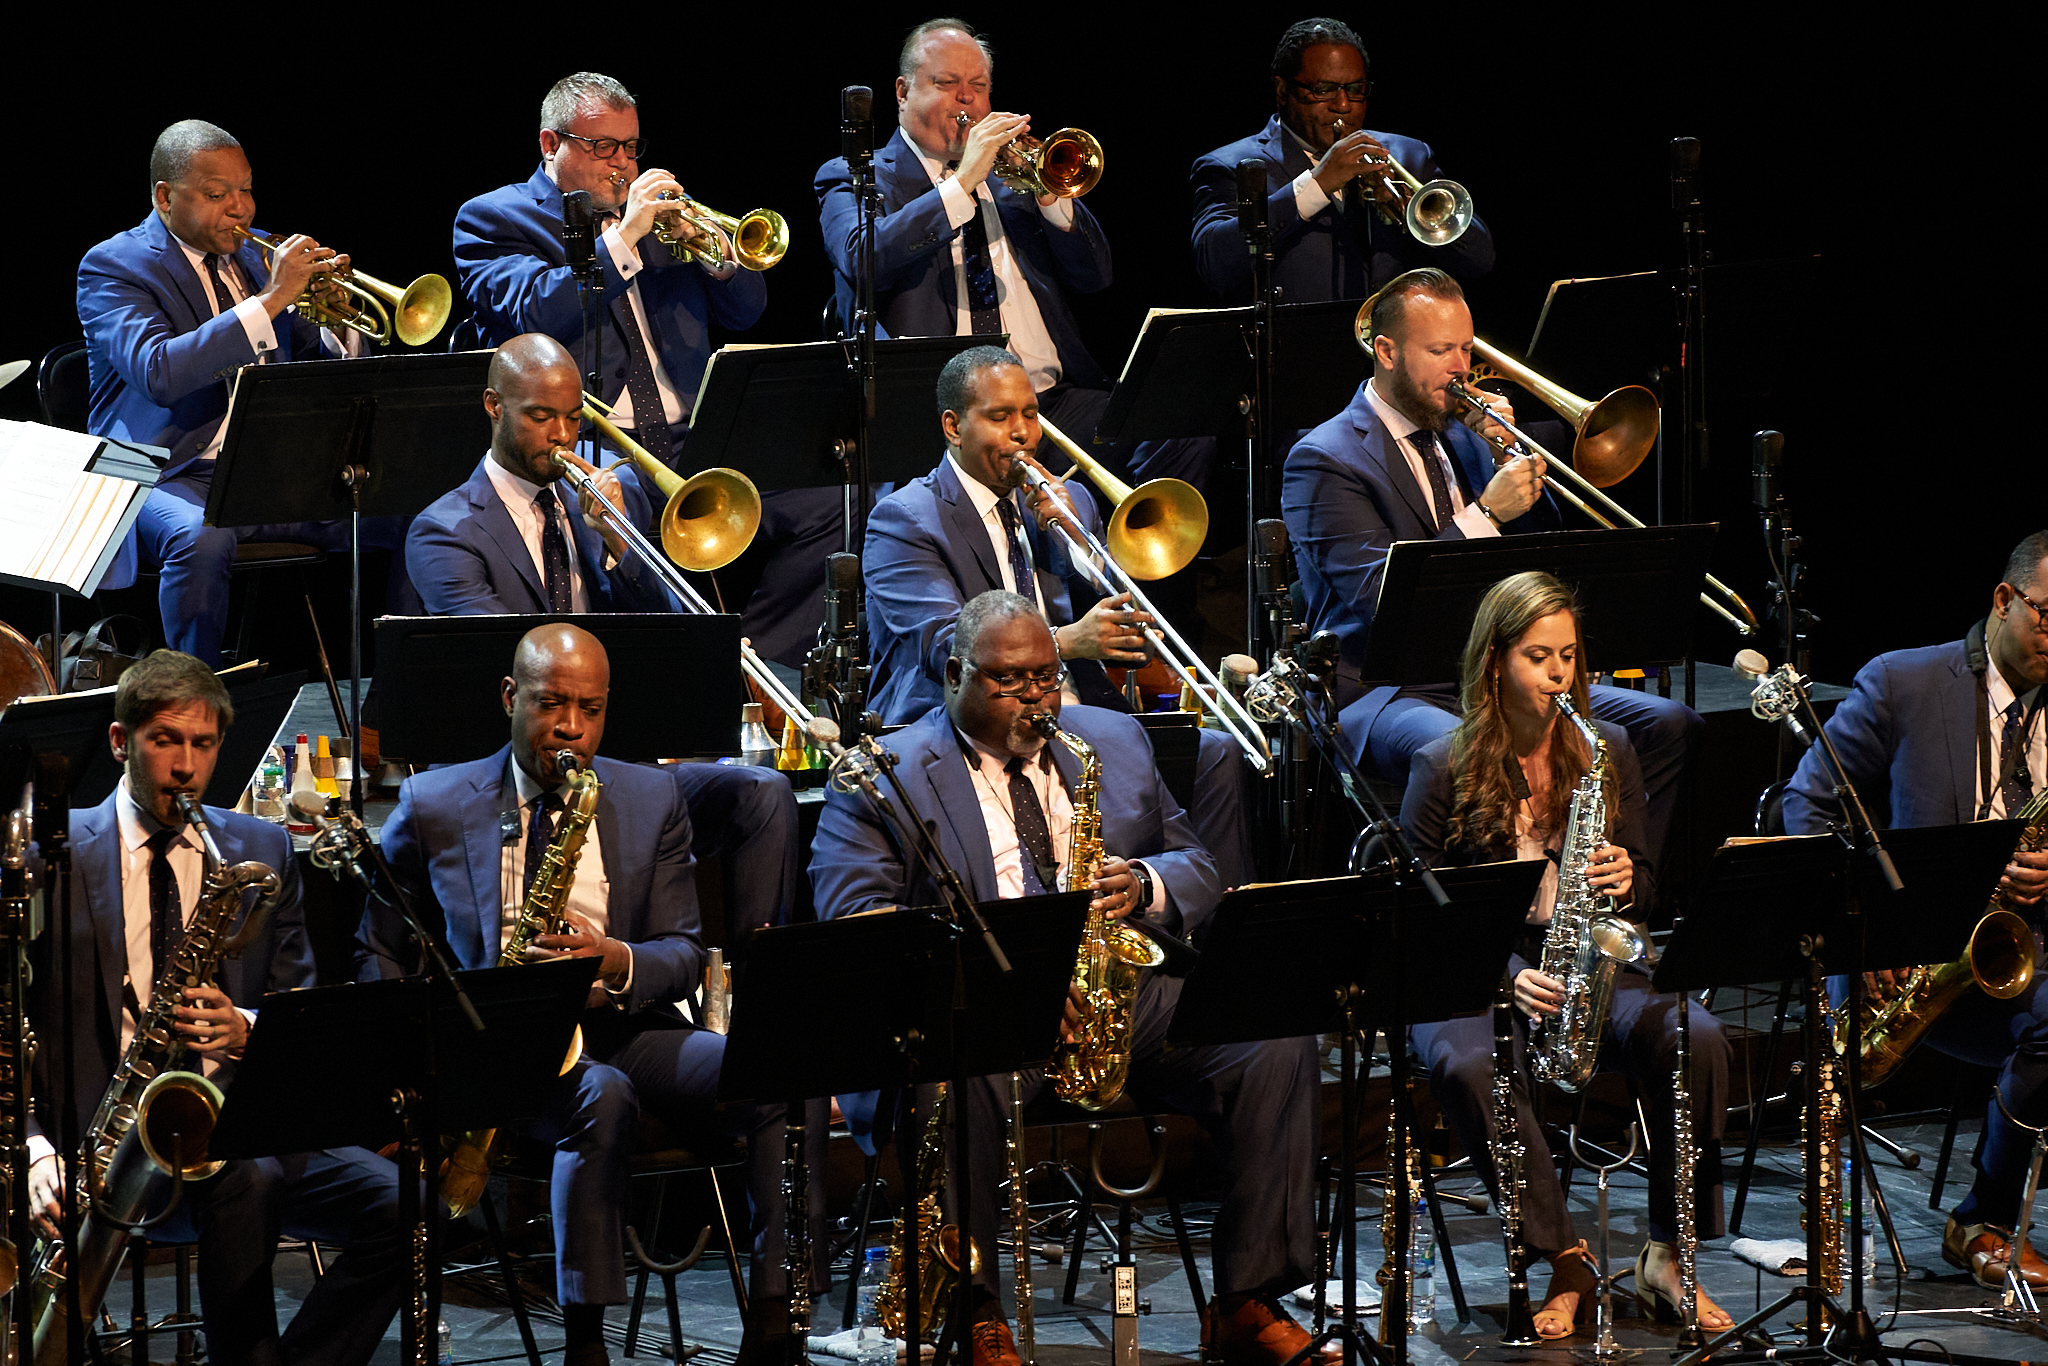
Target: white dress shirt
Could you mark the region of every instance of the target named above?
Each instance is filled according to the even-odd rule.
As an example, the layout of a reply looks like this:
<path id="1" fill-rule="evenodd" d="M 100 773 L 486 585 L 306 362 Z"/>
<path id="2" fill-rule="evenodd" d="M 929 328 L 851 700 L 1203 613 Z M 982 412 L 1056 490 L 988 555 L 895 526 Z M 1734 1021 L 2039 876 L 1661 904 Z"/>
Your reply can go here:
<path id="1" fill-rule="evenodd" d="M 1025 895 L 1020 848 L 1009 790 L 1008 756 L 999 755 L 955 729 L 969 750 L 962 752 L 974 781 L 993 856 L 998 899 L 1018 898 Z M 1052 762 L 1043 741 L 1036 753 L 1026 759 L 1023 771 L 1036 792 L 1049 829 L 1053 855 L 1059 863 L 1061 891 L 1072 864 L 1072 799 Z"/>
<path id="2" fill-rule="evenodd" d="M 1010 539 L 997 507 L 1003 497 L 967 473 L 949 447 L 945 457 L 965 489 L 990 540 L 1005 590 L 1031 598 L 1037 605 L 1041 616 L 1051 622 L 1045 601 L 1036 579 L 1036 566 L 1030 539 L 1021 530 L 1034 516 L 1022 503 L 1015 492 L 1008 495 L 1019 516 L 1019 533 L 1016 540 L 1032 573 L 1029 589 L 1016 583 L 1008 548 Z M 1064 704 L 1079 704 L 1079 699 L 1070 674 L 1062 683 L 1061 697 Z"/>
<path id="3" fill-rule="evenodd" d="M 1035 392 L 1043 392 L 1059 382 L 1064 370 L 1037 303 L 1004 232 L 998 208 L 986 180 L 970 196 L 943 161 L 932 157 L 905 135 L 940 195 L 950 225 L 958 231 L 979 211 L 987 238 L 1003 326 L 1010 336 L 1009 349 L 1022 360 Z M 949 247 L 954 274 L 956 302 L 956 336 L 972 334 L 972 313 L 965 272 L 964 239 L 957 231 Z M 1062 197 L 1049 206 L 1039 205 L 1039 211 L 1057 232 L 1074 230 L 1074 204 Z"/>
<path id="4" fill-rule="evenodd" d="M 1309 168 L 1293 179 L 1291 185 L 1299 217 L 1304 220 L 1312 218 L 1326 206 L 1334 204 L 1339 213 L 1346 212 L 1346 203 L 1341 196 L 1334 198 L 1315 180 L 1315 168 L 1323 156 L 1282 121 L 1283 134 L 1306 154 L 1311 164 Z"/>
<path id="5" fill-rule="evenodd" d="M 1433 503 L 1429 478 L 1423 456 L 1409 437 L 1418 430 L 1417 425 L 1382 396 L 1375 377 L 1366 386 L 1368 400 L 1395 445 L 1401 450 L 1426 502 Z M 1451 462 L 1448 433 L 1437 433 L 1435 445 L 1436 457 L 1443 471 L 1453 514 L 1452 521 L 1469 538 L 1500 535 L 1500 529 L 1479 507 L 1476 500 L 1469 503 L 1464 498 L 1456 471 Z"/>
<path id="6" fill-rule="evenodd" d="M 484 466 L 494 488 L 511 517 L 532 559 L 537 574 L 545 587 L 545 571 L 542 553 L 543 513 L 536 501 L 542 487 L 503 467 L 497 460 L 487 455 Z M 555 515 L 567 545 L 572 612 L 580 614 L 590 612 L 590 598 L 570 517 L 578 515 L 564 499 L 564 482 L 553 486 L 556 506 Z"/>
<path id="7" fill-rule="evenodd" d="M 2039 698 L 2039 687 L 2017 696 L 1997 666 L 1993 663 L 1986 668 L 1986 685 L 1992 776 L 1994 783 L 2005 758 L 1999 747 L 2004 733 L 2006 713 L 2015 700 L 2021 701 L 2023 720 Z M 2039 793 L 2048 783 L 2048 720 L 2036 713 L 2023 737 L 2026 743 L 2025 765 L 2033 780 L 2033 791 Z M 1985 819 L 2017 818 L 2018 812 L 2006 812 L 2003 790 L 1993 792 Z M 1982 766 L 1978 765 L 1974 809 L 1983 809 L 1984 795 Z"/>
<path id="8" fill-rule="evenodd" d="M 519 829 L 517 840 L 501 849 L 501 878 L 500 953 L 510 944 L 524 901 L 525 852 L 535 801 L 542 792 L 537 782 L 515 761 L 509 760 L 520 805 L 517 815 Z M 587 828 L 565 906 L 589 918 L 602 934 L 609 934 L 608 906 L 609 882 L 605 873 L 599 824 L 594 818 Z M 629 967 L 624 984 L 611 989 L 616 996 L 629 991 L 631 983 L 631 945 L 627 945 Z M 566 783 L 554 789 L 558 800 L 564 798 Z M 554 826 L 558 833 L 563 814 L 558 807 Z"/>

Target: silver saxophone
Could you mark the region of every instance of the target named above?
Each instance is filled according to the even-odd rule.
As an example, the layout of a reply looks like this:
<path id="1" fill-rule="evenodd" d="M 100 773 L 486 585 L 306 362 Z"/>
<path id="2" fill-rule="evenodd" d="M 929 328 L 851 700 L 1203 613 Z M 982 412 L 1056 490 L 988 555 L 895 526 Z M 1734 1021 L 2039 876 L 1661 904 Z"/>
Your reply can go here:
<path id="1" fill-rule="evenodd" d="M 1590 863 L 1597 849 L 1609 843 L 1608 791 L 1613 778 L 1605 741 L 1591 723 L 1579 714 L 1566 693 L 1558 693 L 1552 699 L 1561 714 L 1579 728 L 1591 750 L 1591 765 L 1573 792 L 1564 834 L 1553 914 L 1538 970 L 1564 984 L 1564 1000 L 1557 1015 L 1542 1017 L 1531 1028 L 1529 1051 L 1535 1076 L 1568 1092 L 1580 1092 L 1592 1077 L 1611 1004 L 1615 977 L 1624 966 L 1640 961 L 1647 950 L 1642 934 L 1631 922 L 1613 912 L 1611 898 L 1595 893 L 1590 884 Z"/>

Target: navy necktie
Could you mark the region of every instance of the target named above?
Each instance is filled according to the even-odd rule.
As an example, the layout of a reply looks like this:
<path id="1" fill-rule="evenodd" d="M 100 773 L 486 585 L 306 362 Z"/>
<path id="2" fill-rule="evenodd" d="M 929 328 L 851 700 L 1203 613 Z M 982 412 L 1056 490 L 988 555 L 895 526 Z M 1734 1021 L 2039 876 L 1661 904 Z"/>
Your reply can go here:
<path id="1" fill-rule="evenodd" d="M 573 611 L 573 601 L 568 542 L 557 513 L 558 500 L 554 489 L 543 487 L 536 496 L 535 504 L 540 509 L 543 521 L 541 539 L 543 582 L 550 612 L 564 615 Z"/>
<path id="2" fill-rule="evenodd" d="M 622 295 L 612 306 L 625 340 L 627 353 L 625 387 L 631 397 L 634 423 L 634 434 L 639 443 L 665 465 L 672 465 L 671 447 L 664 407 L 656 380 L 650 351 L 628 297 Z"/>
<path id="3" fill-rule="evenodd" d="M 152 976 L 160 977 L 182 938 L 184 929 L 182 901 L 176 877 L 169 860 L 169 848 L 182 831 L 178 829 L 162 828 L 150 837 L 147 844 L 152 856 L 149 873 L 150 895 Z M 138 997 L 146 1002 L 152 983 L 137 982 Z"/>
<path id="4" fill-rule="evenodd" d="M 1006 765 L 1013 818 L 1017 833 L 1024 890 L 1026 895 L 1035 895 L 1057 890 L 1057 864 L 1054 858 L 1048 822 L 1032 782 L 1024 770 L 1026 759 L 1013 756 Z"/>
<path id="5" fill-rule="evenodd" d="M 1015 581 L 1015 592 L 1036 602 L 1038 598 L 1034 576 L 1021 539 L 1021 519 L 1011 497 L 1005 493 L 998 501 L 997 510 L 1004 529 L 1004 537 L 1008 552 L 1009 565 Z"/>
<path id="6" fill-rule="evenodd" d="M 522 899 L 531 888 L 539 872 L 546 853 L 554 838 L 553 812 L 559 803 L 554 793 L 540 793 L 532 802 L 525 851 L 522 890 Z"/>
<path id="7" fill-rule="evenodd" d="M 1448 483 L 1437 447 L 1436 434 L 1425 429 L 1417 429 L 1409 438 L 1421 455 L 1427 477 L 1436 519 L 1436 529 L 1440 532 L 1451 520 L 1453 515 Z"/>
<path id="8" fill-rule="evenodd" d="M 974 335 L 996 334 L 1003 331 L 996 280 L 979 191 L 969 195 L 975 211 L 970 219 L 961 229 L 962 252 L 971 330 Z"/>
<path id="9" fill-rule="evenodd" d="M 2023 725 L 2025 713 L 2022 702 L 2016 697 L 2004 713 L 2005 721 L 2000 743 L 2000 761 L 2002 766 L 2017 753 L 2018 758 L 2001 789 L 2005 818 L 2016 819 L 2033 796 L 2033 783 L 2026 756 L 2027 737 Z"/>
<path id="10" fill-rule="evenodd" d="M 234 310 L 235 302 L 222 276 L 220 265 L 222 258 L 216 254 L 208 254 L 205 258 L 205 262 L 211 290 L 216 303 L 218 315 L 224 315 Z"/>

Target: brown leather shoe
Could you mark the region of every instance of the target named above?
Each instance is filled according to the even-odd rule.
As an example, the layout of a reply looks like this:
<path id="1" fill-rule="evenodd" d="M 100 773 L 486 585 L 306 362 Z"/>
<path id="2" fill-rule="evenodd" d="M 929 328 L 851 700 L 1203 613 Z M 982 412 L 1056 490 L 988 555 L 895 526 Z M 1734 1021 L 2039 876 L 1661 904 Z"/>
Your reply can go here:
<path id="1" fill-rule="evenodd" d="M 1204 1320 L 1202 1342 L 1206 1359 L 1229 1366 L 1283 1366 L 1310 1344 L 1310 1335 L 1292 1320 L 1274 1297 L 1257 1294 L 1223 1296 L 1210 1305 Z M 1342 1347 L 1334 1341 L 1326 1342 L 1311 1361 L 1313 1365 L 1341 1360 Z"/>
<path id="2" fill-rule="evenodd" d="M 990 1318 L 973 1324 L 970 1330 L 972 1345 L 972 1366 L 1023 1366 L 1008 1324 L 1000 1318 Z"/>
<path id="3" fill-rule="evenodd" d="M 1952 1215 L 1947 1222 L 1943 1242 L 1943 1258 L 1951 1265 L 1969 1271 L 1980 1287 L 1994 1290 L 2002 1288 L 2007 1268 L 2011 1230 L 1988 1224 L 1960 1225 Z M 2020 1276 L 2032 1287 L 2048 1290 L 2048 1264 L 2029 1241 L 2022 1252 Z"/>

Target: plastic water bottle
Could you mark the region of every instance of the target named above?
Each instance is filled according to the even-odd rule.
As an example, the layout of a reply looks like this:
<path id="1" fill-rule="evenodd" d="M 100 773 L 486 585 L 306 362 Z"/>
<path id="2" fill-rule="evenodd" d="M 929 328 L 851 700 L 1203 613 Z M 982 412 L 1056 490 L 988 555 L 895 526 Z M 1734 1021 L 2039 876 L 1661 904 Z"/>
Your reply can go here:
<path id="1" fill-rule="evenodd" d="M 453 1340 L 451 1328 L 444 1316 L 438 1322 L 438 1337 L 437 1358 L 438 1366 L 453 1366 Z"/>
<path id="2" fill-rule="evenodd" d="M 868 1248 L 855 1291 L 857 1300 L 855 1360 L 863 1366 L 894 1366 L 896 1352 L 894 1343 L 881 1325 L 875 1299 L 888 1280 L 889 1268 L 887 1247 Z"/>
<path id="3" fill-rule="evenodd" d="M 1839 1226 L 1844 1230 L 1840 1254 L 1840 1273 L 1842 1282 L 1845 1287 L 1850 1283 L 1852 1264 L 1850 1237 L 1854 1236 L 1861 1245 L 1864 1285 L 1871 1286 L 1876 1280 L 1874 1233 L 1866 1212 L 1864 1219 L 1856 1226 L 1852 1236 L 1849 1220 L 1851 1211 L 1850 1192 L 1858 1176 L 1855 1162 L 1851 1159 L 1845 1161 L 1840 1210 Z"/>
<path id="4" fill-rule="evenodd" d="M 1426 1203 L 1418 1199 L 1411 1217 L 1411 1258 L 1412 1278 L 1408 1309 L 1409 1331 L 1420 1331 L 1433 1323 L 1436 1298 L 1434 1276 L 1436 1256 Z"/>

